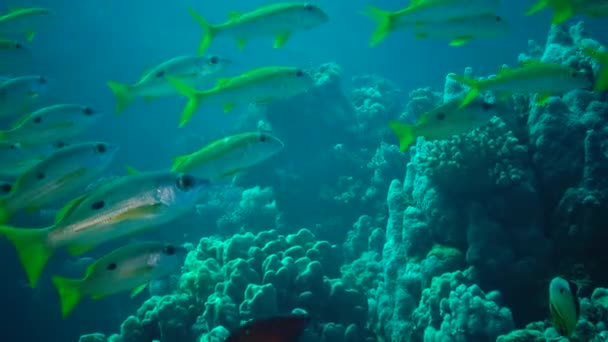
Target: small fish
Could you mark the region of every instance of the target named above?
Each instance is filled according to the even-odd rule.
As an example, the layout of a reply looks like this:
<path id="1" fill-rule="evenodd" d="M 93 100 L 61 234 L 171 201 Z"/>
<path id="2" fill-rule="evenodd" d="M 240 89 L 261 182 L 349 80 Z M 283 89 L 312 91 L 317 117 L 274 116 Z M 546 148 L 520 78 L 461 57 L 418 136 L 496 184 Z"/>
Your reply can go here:
<path id="1" fill-rule="evenodd" d="M 106 83 L 116 97 L 116 112 L 121 113 L 138 97 L 142 97 L 147 101 L 151 101 L 159 97 L 165 96 L 176 95 L 177 91 L 168 81 L 169 78 L 176 79 L 192 87 L 199 87 L 208 83 L 218 75 L 225 71 L 227 67 L 231 64 L 230 60 L 215 55 L 205 56 L 193 56 L 187 55 L 176 57 L 168 60 L 155 67 L 144 74 L 139 81 L 133 84 L 124 84 L 112 81 Z"/>
<path id="2" fill-rule="evenodd" d="M 579 301 L 577 295 L 577 285 L 557 276 L 551 281 L 549 289 L 549 298 L 550 310 L 554 325 L 560 334 L 566 337 L 572 336 L 577 324 L 580 314 L 580 310 Z"/>
<path id="3" fill-rule="evenodd" d="M 36 28 L 41 17 L 47 16 L 53 13 L 50 9 L 44 8 L 16 8 L 1 16 L 0 17 L 0 34 L 6 35 L 7 34 L 24 34 L 27 40 L 31 42 L 34 39 Z"/>
<path id="4" fill-rule="evenodd" d="M 282 141 L 268 133 L 257 131 L 237 134 L 218 139 L 206 145 L 199 150 L 187 155 L 176 157 L 171 172 L 187 172 L 199 177 L 209 179 L 213 181 L 220 180 L 226 177 L 232 176 L 265 160 L 271 157 L 283 149 L 284 145 Z"/>
<path id="5" fill-rule="evenodd" d="M 188 98 L 188 102 L 182 114 L 179 127 L 183 127 L 188 122 L 203 100 L 213 99 L 222 104 L 225 113 L 232 111 L 238 104 L 248 104 L 252 103 L 261 104 L 269 103 L 275 100 L 290 97 L 305 92 L 314 86 L 315 82 L 311 74 L 299 68 L 278 66 L 280 67 L 266 67 L 258 68 L 237 76 L 219 79 L 215 87 L 208 90 L 199 91 L 177 80 L 170 80 L 180 94 Z"/>
<path id="6" fill-rule="evenodd" d="M 25 270 L 31 287 L 35 287 L 48 260 L 58 248 L 66 248 L 70 255 L 79 256 L 104 243 L 143 232 L 172 221 L 191 210 L 201 197 L 201 192 L 211 187 L 209 181 L 184 174 L 178 174 L 165 171 L 141 173 L 126 176 L 102 185 L 88 193 L 74 199 L 68 203 L 58 212 L 53 226 L 45 228 L 18 228 L 7 226 L 0 226 L 0 235 L 4 235 L 14 244 L 21 262 Z"/>
<path id="7" fill-rule="evenodd" d="M 415 34 L 417 39 L 422 39 L 430 37 L 446 38 L 451 39 L 449 46 L 461 46 L 475 39 L 491 39 L 506 36 L 510 30 L 509 26 L 502 17 L 492 14 L 486 14 L 472 17 L 463 17 L 435 23 L 424 23 L 411 25 L 410 30 Z"/>
<path id="8" fill-rule="evenodd" d="M 599 91 L 608 91 L 608 52 L 589 48 L 583 48 L 584 53 L 588 55 L 594 59 L 599 63 L 599 69 L 597 78 L 594 86 L 594 90 Z"/>
<path id="9" fill-rule="evenodd" d="M 566 21 L 575 16 L 580 15 L 592 18 L 597 18 L 608 17 L 608 1 L 604 0 L 538 0 L 526 13 L 527 16 L 533 15 L 549 7 L 553 9 L 552 25 L 557 25 Z"/>
<path id="10" fill-rule="evenodd" d="M 132 291 L 132 297 L 140 293 L 150 281 L 167 276 L 179 271 L 184 262 L 187 250 L 180 246 L 157 242 L 146 242 L 142 243 L 130 244 L 115 250 L 98 260 L 87 268 L 84 278 L 80 279 L 73 279 L 56 276 L 51 279 L 56 288 L 60 298 L 62 315 L 64 319 L 71 313 L 83 297 L 88 296 L 95 300 L 128 290 Z"/>
<path id="11" fill-rule="evenodd" d="M 309 323 L 311 317 L 291 314 L 284 316 L 277 316 L 269 318 L 252 320 L 244 324 L 227 338 L 224 342 L 263 342 L 267 341 L 280 342 L 288 342 L 297 341 Z"/>
<path id="12" fill-rule="evenodd" d="M 535 61 L 529 61 L 520 67 L 514 68 L 505 67 L 500 70 L 495 77 L 483 80 L 476 80 L 452 74 L 448 76 L 470 87 L 469 91 L 462 101 L 460 108 L 464 107 L 482 92 L 489 91 L 500 92 L 502 98 L 515 93 L 537 93 L 537 105 L 544 105 L 551 96 L 564 93 L 575 89 L 586 88 L 591 88 L 591 83 L 588 76 L 584 72 L 578 71 L 568 66 L 560 64 L 552 64 Z"/>
<path id="13" fill-rule="evenodd" d="M 500 0 L 412 0 L 409 6 L 403 9 L 396 11 L 388 11 L 379 9 L 371 6 L 367 6 L 367 11 L 365 14 L 378 24 L 371 38 L 370 43 L 371 47 L 377 45 L 385 39 L 389 33 L 413 25 L 437 23 L 451 20 L 458 18 L 478 16 L 482 15 L 495 14 L 498 9 L 500 4 Z"/>
<path id="14" fill-rule="evenodd" d="M 0 83 L 0 119 L 19 116 L 27 112 L 33 107 L 40 96 L 46 93 L 48 80 L 42 76 L 23 76 L 5 80 Z"/>
<path id="15" fill-rule="evenodd" d="M 12 129 L 4 131 L 0 131 L 0 142 L 4 142 L 21 143 L 29 145 L 45 144 L 75 137 L 81 134 L 98 122 L 102 115 L 99 111 L 87 106 L 72 104 L 60 104 L 43 108 L 25 116 L 15 124 Z"/>
<path id="16" fill-rule="evenodd" d="M 0 200 L 0 223 L 8 222 L 13 214 L 19 210 L 25 208 L 31 212 L 54 201 L 70 196 L 82 189 L 102 175 L 109 166 L 119 146 L 101 142 L 88 142 L 73 145 L 60 149 L 36 164 L 22 174 L 16 181 L 7 197 Z"/>
<path id="17" fill-rule="evenodd" d="M 190 7 L 189 12 L 203 29 L 203 36 L 197 53 L 202 54 L 210 46 L 214 38 L 220 36 L 229 36 L 236 39 L 238 48 L 243 50 L 249 38 L 260 37 L 274 37 L 274 48 L 279 48 L 284 45 L 294 32 L 311 29 L 329 21 L 328 15 L 317 6 L 310 3 L 288 2 L 281 2 L 263 6 L 247 13 L 231 12 L 229 16 L 229 20 L 221 24 L 212 25 Z"/>
<path id="18" fill-rule="evenodd" d="M 497 115 L 496 105 L 480 100 L 475 100 L 468 106 L 459 110 L 460 99 L 455 99 L 439 106 L 430 111 L 423 114 L 418 117 L 416 124 L 410 125 L 395 121 L 390 121 L 389 125 L 399 139 L 401 152 L 406 151 L 409 146 L 414 143 L 419 136 L 422 136 L 429 140 L 436 140 L 445 139 L 455 135 L 466 133 L 488 122 L 492 116 Z"/>

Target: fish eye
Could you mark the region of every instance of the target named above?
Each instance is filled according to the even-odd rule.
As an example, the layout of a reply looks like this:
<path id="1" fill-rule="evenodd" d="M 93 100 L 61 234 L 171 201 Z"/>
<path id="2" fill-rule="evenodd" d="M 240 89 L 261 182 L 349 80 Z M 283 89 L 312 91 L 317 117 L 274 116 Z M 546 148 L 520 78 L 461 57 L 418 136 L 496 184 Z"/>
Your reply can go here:
<path id="1" fill-rule="evenodd" d="M 502 21 L 502 18 L 500 16 L 496 16 L 495 20 L 496 18 L 496 22 L 498 22 Z"/>
<path id="2" fill-rule="evenodd" d="M 36 116 L 33 120 L 34 123 L 39 123 L 43 120 L 42 119 L 39 115 L 37 118 Z"/>
<path id="3" fill-rule="evenodd" d="M 192 176 L 186 175 L 182 175 L 177 178 L 177 187 L 181 190 L 186 191 L 192 188 L 195 182 L 194 178 Z"/>
<path id="4" fill-rule="evenodd" d="M 175 247 L 171 245 L 167 245 L 163 250 L 164 253 L 168 255 L 174 255 L 176 251 Z"/>
<path id="5" fill-rule="evenodd" d="M 163 77 L 165 75 L 165 71 L 161 70 L 156 73 L 156 77 L 159 78 Z"/>
<path id="6" fill-rule="evenodd" d="M 312 4 L 308 3 L 304 5 L 304 9 L 309 11 L 313 9 L 314 8 Z"/>
<path id="7" fill-rule="evenodd" d="M 102 201 L 97 201 L 91 204 L 91 209 L 96 210 L 102 209 L 105 205 L 105 202 L 101 200 Z"/>
<path id="8" fill-rule="evenodd" d="M 90 116 L 94 114 L 94 110 L 90 107 L 83 107 L 83 112 L 86 116 Z"/>
<path id="9" fill-rule="evenodd" d="M 260 142 L 266 142 L 268 138 L 267 135 L 262 133 L 263 134 L 260 134 L 259 138 Z"/>
<path id="10" fill-rule="evenodd" d="M 108 264 L 106 268 L 111 271 L 111 270 L 115 270 L 117 268 L 117 264 L 115 263 L 111 263 L 109 264 Z"/>
<path id="11" fill-rule="evenodd" d="M 7 193 L 9 193 L 11 191 L 12 187 L 12 185 L 8 183 L 4 183 L 0 185 L 0 192 Z"/>
<path id="12" fill-rule="evenodd" d="M 300 77 L 304 76 L 304 72 L 302 70 L 298 70 L 296 73 L 296 77 Z"/>
<path id="13" fill-rule="evenodd" d="M 39 173 L 37 173 L 36 178 L 39 180 L 41 180 L 45 178 L 45 174 L 41 172 Z"/>
<path id="14" fill-rule="evenodd" d="M 97 144 L 95 147 L 95 151 L 99 153 L 105 153 L 107 149 L 105 145 L 103 144 Z"/>
<path id="15" fill-rule="evenodd" d="M 62 148 L 66 146 L 66 143 L 62 141 L 57 141 L 54 145 L 55 148 Z"/>
<path id="16" fill-rule="evenodd" d="M 446 114 L 441 112 L 442 113 L 438 113 L 436 116 L 437 120 L 441 120 L 440 121 L 445 119 L 446 118 Z"/>
<path id="17" fill-rule="evenodd" d="M 219 62 L 219 58 L 216 56 L 212 56 L 211 58 L 210 56 L 209 62 L 212 64 L 218 64 Z"/>
<path id="18" fill-rule="evenodd" d="M 47 82 L 46 78 L 42 76 L 40 76 L 39 79 L 39 83 L 42 84 L 46 84 Z"/>

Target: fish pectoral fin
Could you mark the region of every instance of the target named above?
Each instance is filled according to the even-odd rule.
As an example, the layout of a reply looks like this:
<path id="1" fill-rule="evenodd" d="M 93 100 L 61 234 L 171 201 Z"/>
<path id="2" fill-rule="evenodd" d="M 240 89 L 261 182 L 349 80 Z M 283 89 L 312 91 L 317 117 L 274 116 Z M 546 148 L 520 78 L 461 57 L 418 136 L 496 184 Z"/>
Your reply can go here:
<path id="1" fill-rule="evenodd" d="M 247 43 L 247 38 L 243 37 L 239 38 L 237 38 L 237 47 L 239 50 L 243 50 L 245 47 Z"/>
<path id="2" fill-rule="evenodd" d="M 90 244 L 74 244 L 76 245 L 71 245 L 66 248 L 68 252 L 71 256 L 79 256 L 84 254 L 88 252 L 96 247 L 96 245 Z"/>
<path id="3" fill-rule="evenodd" d="M 131 298 L 133 298 L 137 296 L 139 294 L 147 287 L 148 283 L 144 283 L 134 288 L 131 292 Z"/>
<path id="4" fill-rule="evenodd" d="M 57 183 L 62 184 L 69 183 L 73 181 L 75 179 L 81 177 L 86 173 L 87 169 L 85 168 L 79 168 L 67 174 L 66 174 L 57 181 Z"/>
<path id="5" fill-rule="evenodd" d="M 26 36 L 26 40 L 29 42 L 32 42 L 35 37 L 36 33 L 35 31 L 30 31 L 32 32 L 28 32 Z"/>
<path id="6" fill-rule="evenodd" d="M 279 34 L 275 37 L 274 46 L 275 50 L 277 48 L 279 48 L 284 45 L 289 38 L 291 33 L 287 31 Z"/>
<path id="7" fill-rule="evenodd" d="M 548 102 L 552 95 L 553 94 L 548 93 L 546 94 L 538 94 L 536 100 L 537 105 L 541 106 L 545 106 Z"/>
<path id="8" fill-rule="evenodd" d="M 225 103 L 227 104 L 223 104 L 223 109 L 224 113 L 228 113 L 234 110 L 235 106 L 235 104 L 233 103 Z"/>
<path id="9" fill-rule="evenodd" d="M 128 175 L 135 175 L 141 173 L 139 170 L 132 166 L 128 165 L 125 166 Z"/>
<path id="10" fill-rule="evenodd" d="M 455 47 L 464 45 L 468 43 L 472 40 L 472 37 L 459 37 L 461 38 L 457 38 L 451 41 L 450 41 L 449 45 Z"/>
<path id="11" fill-rule="evenodd" d="M 54 221 L 55 224 L 59 222 L 71 214 L 74 210 L 88 195 L 89 194 L 84 194 L 73 199 L 61 208 L 56 215 Z"/>
<path id="12" fill-rule="evenodd" d="M 156 204 L 152 204 L 135 208 L 131 210 L 126 211 L 114 217 L 113 222 L 120 222 L 126 220 L 140 218 L 148 216 L 155 215 L 160 210 L 162 210 L 163 205 L 159 203 L 154 203 Z"/>

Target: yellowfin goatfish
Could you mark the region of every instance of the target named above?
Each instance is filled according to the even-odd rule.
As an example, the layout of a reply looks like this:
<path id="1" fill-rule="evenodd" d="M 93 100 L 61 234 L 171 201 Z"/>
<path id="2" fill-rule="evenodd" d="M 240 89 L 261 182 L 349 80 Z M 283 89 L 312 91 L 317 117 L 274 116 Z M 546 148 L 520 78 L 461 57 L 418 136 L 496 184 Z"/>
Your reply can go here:
<path id="1" fill-rule="evenodd" d="M 287 98 L 305 92 L 314 86 L 315 82 L 309 73 L 301 69 L 293 67 L 262 67 L 234 77 L 219 79 L 215 87 L 209 90 L 199 91 L 177 80 L 171 81 L 179 92 L 188 98 L 188 102 L 181 116 L 179 127 L 183 126 L 188 122 L 203 100 L 214 99 L 223 105 L 223 109 L 226 113 L 232 111 L 237 104 L 268 103 L 278 99 Z"/>
<path id="2" fill-rule="evenodd" d="M 33 211 L 43 206 L 66 197 L 71 196 L 84 188 L 103 174 L 108 167 L 118 149 L 116 145 L 100 142 L 86 142 L 65 147 L 58 150 L 26 171 L 16 181 L 9 196 L 0 200 L 0 223 L 6 223 L 14 213 L 23 208 Z"/>
<path id="3" fill-rule="evenodd" d="M 58 248 L 65 248 L 73 256 L 81 255 L 103 243 L 139 233 L 169 222 L 181 216 L 194 207 L 196 203 L 201 197 L 201 192 L 210 187 L 209 181 L 184 174 L 177 174 L 168 172 L 149 172 L 126 176 L 102 185 L 91 192 L 76 198 L 62 208 L 57 215 L 53 226 L 39 229 L 28 229 L 0 226 L 0 235 L 4 233 L 15 246 L 20 260 L 26 272 L 30 286 L 35 287 L 42 271 L 48 260 Z"/>
<path id="4" fill-rule="evenodd" d="M 556 25 L 560 24 L 577 15 L 582 15 L 591 18 L 595 18 L 608 17 L 608 1 L 604 0 L 539 0 L 526 13 L 526 15 L 533 15 L 550 6 L 553 10 L 552 24 Z"/>
<path id="5" fill-rule="evenodd" d="M 23 76 L 4 80 L 0 84 L 0 119 L 10 117 L 19 116 L 28 111 L 34 106 L 40 96 L 46 92 L 48 87 L 48 80 L 42 76 Z"/>
<path id="6" fill-rule="evenodd" d="M 176 157 L 173 165 L 171 171 L 176 172 L 187 172 L 199 177 L 206 178 L 212 180 L 219 180 L 226 177 L 232 176 L 243 170 L 251 167 L 271 157 L 283 149 L 284 145 L 282 141 L 268 133 L 257 131 L 255 132 L 247 132 L 229 136 L 213 141 L 197 151 L 187 155 Z"/>
<path id="7" fill-rule="evenodd" d="M 588 55 L 594 59 L 599 63 L 599 68 L 598 75 L 596 79 L 594 89 L 597 91 L 608 91 L 608 52 L 598 50 L 589 48 L 583 48 L 583 51 Z"/>
<path id="8" fill-rule="evenodd" d="M 6 142 L 21 143 L 31 145 L 49 143 L 64 139 L 72 138 L 81 134 L 98 122 L 102 115 L 99 111 L 87 106 L 72 104 L 60 104 L 43 108 L 25 116 L 15 124 L 12 129 L 4 131 L 0 131 L 0 142 Z"/>
<path id="9" fill-rule="evenodd" d="M 534 61 L 529 61 L 520 67 L 512 68 L 505 67 L 500 70 L 495 77 L 483 80 L 476 80 L 452 74 L 448 75 L 452 78 L 470 87 L 469 91 L 462 101 L 461 108 L 468 104 L 482 92 L 489 91 L 493 91 L 501 93 L 501 98 L 516 93 L 538 93 L 537 102 L 540 105 L 545 104 L 551 96 L 564 93 L 575 89 L 592 87 L 588 76 L 584 72 L 578 71 L 568 66 L 560 64 L 551 64 Z"/>
<path id="10" fill-rule="evenodd" d="M 193 87 L 199 87 L 207 84 L 224 71 L 231 64 L 230 60 L 216 56 L 191 56 L 187 55 L 173 58 L 164 62 L 145 73 L 140 80 L 133 84 L 126 84 L 110 81 L 107 84 L 114 94 L 116 98 L 116 112 L 121 113 L 138 97 L 142 97 L 148 101 L 164 96 L 177 95 L 175 88 L 167 82 L 169 78 L 178 80 Z"/>
<path id="11" fill-rule="evenodd" d="M 417 39 L 422 39 L 430 37 L 443 38 L 451 39 L 449 46 L 461 46 L 475 39 L 491 39 L 508 35 L 510 30 L 509 26 L 502 17 L 492 14 L 486 14 L 484 15 L 469 17 L 463 17 L 435 23 L 429 23 L 413 24 L 410 29 L 415 34 Z"/>
<path id="12" fill-rule="evenodd" d="M 1 16 L 0 17 L 0 34 L 4 35 L 9 34 L 24 34 L 28 41 L 32 41 L 34 38 L 36 28 L 41 17 L 43 17 L 53 13 L 52 11 L 46 8 L 16 8 Z"/>
<path id="13" fill-rule="evenodd" d="M 551 281 L 549 289 L 549 300 L 550 310 L 554 325 L 560 334 L 566 337 L 570 337 L 573 333 L 577 324 L 580 313 L 579 301 L 577 295 L 577 286 L 572 282 L 567 281 L 561 277 L 556 277 Z"/>
<path id="14" fill-rule="evenodd" d="M 364 13 L 377 23 L 377 27 L 372 36 L 370 42 L 370 46 L 374 46 L 383 41 L 390 32 L 417 24 L 425 24 L 430 25 L 433 23 L 452 20 L 458 18 L 469 17 L 481 15 L 494 14 L 498 9 L 500 4 L 500 0 L 412 0 L 409 6 L 401 10 L 395 11 L 389 11 L 383 10 L 370 6 L 367 7 L 368 11 Z"/>
<path id="15" fill-rule="evenodd" d="M 419 116 L 416 123 L 412 125 L 390 120 L 389 125 L 399 139 L 401 152 L 406 151 L 409 146 L 414 143 L 419 136 L 423 136 L 428 140 L 436 140 L 449 138 L 451 136 L 466 133 L 488 122 L 492 116 L 498 115 L 494 104 L 479 100 L 474 101 L 468 106 L 460 110 L 459 108 L 460 99 L 455 99 Z"/>
<path id="16" fill-rule="evenodd" d="M 66 318 L 73 310 L 84 296 L 88 296 L 94 299 L 100 299 L 118 293 L 130 290 L 133 297 L 142 291 L 150 281 L 168 276 L 180 271 L 187 253 L 187 249 L 181 246 L 176 246 L 159 242 L 145 242 L 128 245 L 117 249 L 88 266 L 83 279 L 72 279 L 55 276 L 52 280 L 58 292 L 61 303 L 62 317 Z"/>
<path id="17" fill-rule="evenodd" d="M 239 49 L 243 49 L 249 39 L 255 37 L 275 37 L 274 48 L 282 47 L 293 32 L 311 29 L 327 22 L 329 18 L 327 14 L 317 6 L 309 3 L 287 2 L 266 5 L 250 12 L 245 13 L 231 12 L 229 20 L 221 24 L 211 25 L 190 7 L 189 11 L 204 31 L 201 43 L 197 53 L 202 54 L 210 45 L 213 39 L 218 36 L 230 36 L 236 39 Z"/>

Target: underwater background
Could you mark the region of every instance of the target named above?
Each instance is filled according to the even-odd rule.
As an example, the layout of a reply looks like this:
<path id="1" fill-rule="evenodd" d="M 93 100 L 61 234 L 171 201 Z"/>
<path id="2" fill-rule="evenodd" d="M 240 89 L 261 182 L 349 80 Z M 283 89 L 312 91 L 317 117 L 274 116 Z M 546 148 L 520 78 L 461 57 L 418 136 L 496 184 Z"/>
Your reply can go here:
<path id="1" fill-rule="evenodd" d="M 525 17 L 530 0 L 503 1 L 499 14 L 511 24 L 509 36 L 451 47 L 442 39 L 417 39 L 408 32 L 394 32 L 376 48 L 367 46 L 375 23 L 361 14 L 366 5 L 395 10 L 407 6 L 407 1 L 314 0 L 330 16 L 330 22 L 307 32 L 293 35 L 282 49 L 273 49 L 270 39 L 251 40 L 243 52 L 229 38 L 216 41 L 207 52 L 231 59 L 231 75 L 264 65 L 288 65 L 313 69 L 317 86 L 307 93 L 261 107 L 250 107 L 225 115 L 219 108 L 201 109 L 187 126 L 178 129 L 177 120 L 186 100 L 181 96 L 167 97 L 148 103 L 137 100 L 125 114 L 114 115 L 115 98 L 105 82 L 137 80 L 145 70 L 174 56 L 195 53 L 202 31 L 186 10 L 191 6 L 211 22 L 222 22 L 231 10 L 251 10 L 270 1 L 40 1 L 4 1 L 1 7 L 49 7 L 55 14 L 37 30 L 29 61 L 1 67 L 5 76 L 36 74 L 49 78 L 49 90 L 40 104 L 82 103 L 108 113 L 82 140 L 109 141 L 121 147 L 106 177 L 124 175 L 126 165 L 142 170 L 168 169 L 174 156 L 193 151 L 210 140 L 256 128 L 262 119 L 285 144 L 284 150 L 204 200 L 186 216 L 131 240 L 157 240 L 192 244 L 194 250 L 186 261 L 186 274 L 159 281 L 134 299 L 125 293 L 95 301 L 85 300 L 65 321 L 61 317 L 56 291 L 48 279 L 53 274 L 77 277 L 84 272 L 86 261 L 63 254 L 51 260 L 37 289 L 28 288 L 22 267 L 9 241 L 0 240 L 3 269 L 0 298 L 3 307 L 1 341 L 76 341 L 86 333 L 121 334 L 122 341 L 194 342 L 218 325 L 233 326 L 240 321 L 280 313 L 302 306 L 321 322 L 313 333 L 322 341 L 429 341 L 489 341 L 534 322 L 541 333 L 550 326 L 546 284 L 556 275 L 589 280 L 581 296 L 589 298 L 595 288 L 608 287 L 606 243 L 608 147 L 608 95 L 581 90 L 553 99 L 542 109 L 532 106 L 523 113 L 511 110 L 479 129 L 456 138 L 433 142 L 419 141 L 411 151 L 399 152 L 398 142 L 386 124 L 390 120 L 411 119 L 439 104 L 444 97 L 463 90 L 445 77 L 449 73 L 463 74 L 469 66 L 477 76 L 495 74 L 503 64 L 516 65 L 521 54 L 561 62 L 573 57 L 573 45 L 584 38 L 608 43 L 607 19 L 576 18 L 552 28 L 550 12 Z M 297 264 L 292 286 L 267 288 L 266 275 L 237 262 L 254 258 L 264 270 L 279 269 L 282 256 L 305 260 Z M 17 218 L 20 227 L 45 227 L 62 203 Z M 584 322 L 593 333 L 580 341 L 599 338 L 598 314 Z M 121 245 L 115 241 L 86 255 L 94 259 Z M 448 297 L 453 314 L 446 317 L 438 302 Z M 215 293 L 215 283 L 230 282 L 225 293 Z M 104 341 L 99 335 L 82 341 Z M 248 282 L 260 285 L 246 290 Z M 318 306 L 325 302 L 332 310 Z M 588 59 L 578 65 L 591 65 Z"/>

